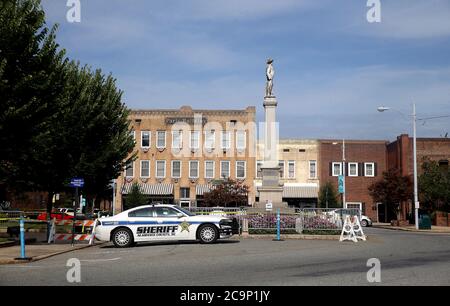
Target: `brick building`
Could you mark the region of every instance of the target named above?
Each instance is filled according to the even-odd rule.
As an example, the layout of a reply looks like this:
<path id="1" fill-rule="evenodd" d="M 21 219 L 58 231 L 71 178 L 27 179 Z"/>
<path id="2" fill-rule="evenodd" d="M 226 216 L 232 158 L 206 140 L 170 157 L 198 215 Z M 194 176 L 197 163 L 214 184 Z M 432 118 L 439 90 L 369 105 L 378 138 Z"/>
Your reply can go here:
<path id="1" fill-rule="evenodd" d="M 394 141 L 387 145 L 387 163 L 388 169 L 394 168 L 398 169 L 402 175 L 409 176 L 413 179 L 413 138 L 408 136 L 407 134 L 402 134 Z M 450 160 L 450 138 L 416 138 L 417 150 L 418 176 L 422 172 L 421 165 L 424 158 L 436 161 L 442 167 L 448 171 L 448 168 Z M 411 196 L 411 201 L 402 204 L 401 215 L 403 219 L 407 219 L 413 212 L 412 200 L 413 196 Z"/>
<path id="2" fill-rule="evenodd" d="M 292 207 L 302 208 L 309 207 L 316 207 L 319 187 L 318 170 L 318 149 L 319 145 L 317 140 L 299 139 L 280 139 L 277 148 L 277 153 L 280 169 L 280 181 L 283 185 L 283 191 L 282 200 Z M 255 182 L 255 187 L 262 186 L 262 181 L 261 167 L 263 164 L 263 160 L 264 144 L 259 142 L 257 153 L 257 170 Z M 258 192 L 256 192 L 256 197 L 255 202 L 259 201 Z"/>
<path id="3" fill-rule="evenodd" d="M 201 206 L 204 192 L 210 190 L 212 181 L 229 177 L 236 180 L 240 180 L 250 188 L 248 197 L 251 204 L 256 195 L 253 184 L 256 172 L 255 115 L 256 107 L 248 107 L 242 110 L 194 110 L 189 106 L 184 106 L 178 109 L 133 110 L 130 115 L 130 122 L 136 145 L 137 159 L 126 167 L 127 168 L 117 180 L 116 207 L 116 212 L 121 211 L 133 183 L 139 183 L 142 192 L 146 195 L 148 203 L 174 203 L 186 207 Z"/>
<path id="4" fill-rule="evenodd" d="M 368 191 L 369 186 L 380 179 L 383 171 L 387 170 L 386 151 L 387 141 L 367 140 L 345 140 L 345 172 L 346 202 L 344 207 L 349 208 L 357 208 L 361 209 L 363 213 L 375 221 L 379 221 L 379 214 L 383 215 L 383 212 L 379 212 L 377 203 L 374 203 Z M 338 189 L 338 177 L 343 174 L 342 151 L 342 140 L 319 140 L 319 180 L 321 185 L 329 181 Z"/>

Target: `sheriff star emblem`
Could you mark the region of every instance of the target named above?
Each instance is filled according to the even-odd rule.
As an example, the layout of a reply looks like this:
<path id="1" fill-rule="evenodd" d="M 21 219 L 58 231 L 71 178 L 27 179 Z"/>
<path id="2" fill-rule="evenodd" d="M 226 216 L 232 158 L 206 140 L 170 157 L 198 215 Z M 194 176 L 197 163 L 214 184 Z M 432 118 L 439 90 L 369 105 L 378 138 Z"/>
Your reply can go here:
<path id="1" fill-rule="evenodd" d="M 191 232 L 189 230 L 190 223 L 189 223 L 185 221 L 181 222 L 183 223 L 180 223 L 181 228 L 181 232 L 183 232 L 185 229 L 187 232 Z"/>

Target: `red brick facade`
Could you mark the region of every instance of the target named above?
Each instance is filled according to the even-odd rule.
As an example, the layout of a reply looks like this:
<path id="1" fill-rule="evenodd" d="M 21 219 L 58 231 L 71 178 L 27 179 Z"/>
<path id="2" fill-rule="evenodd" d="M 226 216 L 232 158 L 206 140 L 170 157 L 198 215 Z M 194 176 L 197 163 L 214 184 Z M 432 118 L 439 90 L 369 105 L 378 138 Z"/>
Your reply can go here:
<path id="1" fill-rule="evenodd" d="M 373 201 L 368 192 L 368 187 L 381 178 L 383 171 L 386 171 L 386 141 L 345 140 L 345 150 L 346 170 L 345 168 L 346 201 L 347 205 L 360 203 L 363 213 L 376 222 L 378 221 L 377 206 Z M 330 180 L 337 188 L 338 182 L 338 176 L 333 176 L 332 165 L 333 162 L 342 162 L 342 140 L 320 140 L 319 149 L 319 177 L 321 185 Z M 365 174 L 365 163 L 373 163 L 374 167 L 373 177 Z M 356 176 L 350 176 L 349 169 L 349 163 L 357 163 L 358 172 Z"/>
<path id="2" fill-rule="evenodd" d="M 407 134 L 399 135 L 396 140 L 388 144 L 387 149 L 387 163 L 388 169 L 393 168 L 399 169 L 403 175 L 409 175 L 413 180 L 413 138 L 408 136 Z M 417 138 L 416 142 L 417 144 L 417 154 L 418 172 L 419 176 L 421 172 L 421 163 L 425 157 L 438 162 L 443 166 L 447 168 L 450 161 L 450 138 Z M 402 218 L 406 219 L 409 214 L 413 213 L 412 200 L 407 203 L 402 203 Z"/>

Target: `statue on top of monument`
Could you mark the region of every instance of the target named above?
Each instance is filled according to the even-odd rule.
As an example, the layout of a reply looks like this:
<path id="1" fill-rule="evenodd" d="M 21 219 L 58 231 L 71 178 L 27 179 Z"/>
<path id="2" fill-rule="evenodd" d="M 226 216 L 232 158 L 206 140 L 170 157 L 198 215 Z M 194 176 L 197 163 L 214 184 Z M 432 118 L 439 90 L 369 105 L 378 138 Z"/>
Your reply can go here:
<path id="1" fill-rule="evenodd" d="M 272 63 L 273 63 L 273 59 L 269 58 L 270 59 L 267 59 L 266 78 L 267 78 L 266 89 L 266 97 L 274 96 L 273 95 L 272 91 L 273 87 L 273 83 L 274 69 Z"/>

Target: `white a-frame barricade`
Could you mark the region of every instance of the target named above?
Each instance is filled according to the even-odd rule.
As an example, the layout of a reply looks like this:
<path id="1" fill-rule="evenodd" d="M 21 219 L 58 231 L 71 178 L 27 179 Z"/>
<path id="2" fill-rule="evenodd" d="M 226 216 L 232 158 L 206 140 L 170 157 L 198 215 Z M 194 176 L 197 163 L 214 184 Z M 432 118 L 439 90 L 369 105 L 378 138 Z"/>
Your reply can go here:
<path id="1" fill-rule="evenodd" d="M 340 241 L 351 240 L 349 241 L 357 242 L 359 238 L 361 240 L 366 241 L 366 237 L 363 232 L 358 216 L 355 216 L 351 217 L 350 215 L 346 215 L 345 218 L 340 238 Z"/>

